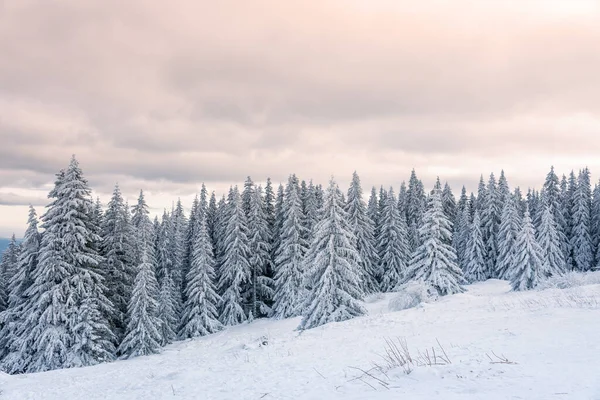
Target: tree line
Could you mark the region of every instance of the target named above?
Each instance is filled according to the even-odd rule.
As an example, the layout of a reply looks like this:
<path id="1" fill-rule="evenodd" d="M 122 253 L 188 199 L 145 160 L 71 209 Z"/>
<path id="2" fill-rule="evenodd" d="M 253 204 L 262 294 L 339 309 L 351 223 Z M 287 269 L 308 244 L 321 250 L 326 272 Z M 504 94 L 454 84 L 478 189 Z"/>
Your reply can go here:
<path id="1" fill-rule="evenodd" d="M 427 192 L 413 169 L 407 186 L 403 182 L 397 196 L 393 189 L 373 188 L 366 202 L 356 171 L 345 194 L 332 178 L 327 188 L 300 180 L 293 174 L 275 190 L 269 178 L 264 188 L 248 178 L 241 191 L 233 186 L 220 200 L 203 185 L 187 216 L 180 200 L 160 218 L 152 219 L 142 191 L 132 208 L 124 199 L 117 184 L 106 208 L 95 200 L 75 156 L 67 168 L 58 173 L 40 224 L 35 209 L 30 207 L 27 230 L 20 244 L 14 238 L 3 256 L 0 271 L 0 366 L 10 374 L 83 366 L 154 353 L 175 340 L 204 336 L 258 318 L 302 317 L 298 329 L 309 329 L 330 322 L 346 320 L 366 313 L 361 301 L 370 293 L 398 291 L 409 281 L 421 281 L 442 295 L 464 292 L 464 284 L 494 278 L 510 280 L 513 290 L 533 289 L 542 278 L 572 270 L 590 271 L 600 262 L 600 189 L 597 184 L 592 194 L 588 168 L 559 179 L 552 167 L 540 191 L 529 190 L 524 197 L 518 187 L 511 191 L 503 172 L 497 182 L 493 173 L 486 184 L 482 175 L 477 193 L 468 195 L 464 186 L 457 201 L 449 185 L 439 181 Z"/>

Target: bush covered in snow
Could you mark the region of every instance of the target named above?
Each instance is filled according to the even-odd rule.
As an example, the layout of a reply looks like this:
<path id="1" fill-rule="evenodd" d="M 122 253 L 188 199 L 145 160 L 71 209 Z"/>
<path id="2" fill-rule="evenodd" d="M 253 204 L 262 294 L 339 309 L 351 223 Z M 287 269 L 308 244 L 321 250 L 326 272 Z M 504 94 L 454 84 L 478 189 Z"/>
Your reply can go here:
<path id="1" fill-rule="evenodd" d="M 424 302 L 427 303 L 432 302 L 437 300 L 439 296 L 437 290 L 431 285 L 422 281 L 411 281 L 397 288 L 397 295 L 390 300 L 388 307 L 390 311 L 398 311 L 415 307 Z"/>
<path id="2" fill-rule="evenodd" d="M 555 275 L 541 280 L 537 288 L 539 290 L 549 289 L 553 288 L 564 289 L 588 285 L 600 284 L 600 271 L 583 273 L 581 272 L 571 271 L 561 275 Z"/>

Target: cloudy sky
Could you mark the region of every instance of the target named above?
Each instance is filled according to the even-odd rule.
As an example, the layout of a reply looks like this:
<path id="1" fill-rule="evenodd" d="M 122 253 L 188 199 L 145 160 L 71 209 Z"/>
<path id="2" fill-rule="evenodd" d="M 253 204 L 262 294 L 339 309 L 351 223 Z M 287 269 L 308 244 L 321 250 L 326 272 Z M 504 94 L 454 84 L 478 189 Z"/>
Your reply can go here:
<path id="1" fill-rule="evenodd" d="M 355 168 L 366 185 L 399 185 L 414 168 L 428 187 L 438 175 L 459 190 L 462 184 L 473 190 L 480 175 L 504 168 L 512 186 L 538 186 L 552 163 L 560 173 L 586 166 L 600 172 L 600 3 L 595 0 L 414 1 L 394 0 L 235 0 L 156 0 L 0 0 L 0 236 L 24 230 L 27 203 L 33 203 L 41 213 L 55 172 L 67 165 L 71 154 L 76 154 L 94 190 L 106 202 L 116 181 L 132 202 L 140 188 L 147 189 L 149 204 L 159 211 L 177 197 L 190 201 L 202 181 L 219 193 L 250 175 L 259 182 L 269 176 L 278 183 L 291 172 L 324 184 L 332 173 L 345 186 Z"/>

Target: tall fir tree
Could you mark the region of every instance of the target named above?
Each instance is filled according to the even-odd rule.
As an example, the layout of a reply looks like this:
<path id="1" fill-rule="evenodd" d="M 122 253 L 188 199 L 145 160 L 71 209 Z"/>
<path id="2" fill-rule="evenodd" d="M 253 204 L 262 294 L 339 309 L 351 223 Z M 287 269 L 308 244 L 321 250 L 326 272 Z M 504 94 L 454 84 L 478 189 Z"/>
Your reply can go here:
<path id="1" fill-rule="evenodd" d="M 543 259 L 542 250 L 537 241 L 535 231 L 529 211 L 527 209 L 522 222 L 522 226 L 517 239 L 515 250 L 516 261 L 514 265 L 514 270 L 509 272 L 512 289 L 516 291 L 526 290 L 534 288 L 538 284 L 543 272 Z"/>
<path id="2" fill-rule="evenodd" d="M 537 240 L 541 248 L 542 253 L 542 272 L 544 276 L 560 275 L 566 273 L 566 263 L 563 252 L 561 248 L 561 242 L 559 234 L 559 229 L 554 219 L 554 214 L 551 206 L 548 200 L 544 203 L 544 210 L 542 213 L 540 224 L 540 229 L 537 233 Z"/>
<path id="3" fill-rule="evenodd" d="M 276 253 L 280 246 L 283 226 L 284 220 L 284 198 L 285 200 L 284 188 L 281 183 L 278 187 L 277 195 L 275 203 L 275 213 L 274 224 L 272 234 L 273 241 L 272 244 L 272 259 L 276 264 Z"/>
<path id="4" fill-rule="evenodd" d="M 19 252 L 19 245 L 14 234 L 13 233 L 11 239 L 7 248 L 2 255 L 2 260 L 0 264 L 0 282 L 2 283 L 0 286 L 0 311 L 6 309 L 8 301 L 9 285 L 17 271 Z"/>
<path id="5" fill-rule="evenodd" d="M 244 212 L 241 196 L 237 187 L 231 189 L 228 197 L 224 244 L 224 249 L 220 266 L 220 273 L 218 286 L 221 296 L 221 300 L 219 304 L 220 314 L 220 320 L 223 325 L 230 326 L 246 321 L 248 316 L 244 313 L 244 300 L 242 294 L 243 288 L 250 282 L 252 274 L 250 263 L 248 232 L 246 216 Z"/>
<path id="6" fill-rule="evenodd" d="M 426 206 L 426 198 L 422 182 L 417 177 L 415 170 L 412 169 L 407 192 L 406 219 L 409 232 L 409 243 L 411 252 L 415 251 L 417 247 L 421 244 L 419 230 L 422 225 L 422 221 Z"/>
<path id="7" fill-rule="evenodd" d="M 374 234 L 374 222 L 368 218 L 366 205 L 363 199 L 363 194 L 360 179 L 355 170 L 347 195 L 347 202 L 344 210 L 348 215 L 350 227 L 352 232 L 356 238 L 356 244 L 360 257 L 361 288 L 364 293 L 373 293 L 379 290 L 377 278 L 379 274 L 378 267 L 379 257 L 376 248 L 376 242 Z"/>
<path id="8" fill-rule="evenodd" d="M 157 315 L 158 311 L 158 285 L 154 271 L 154 266 L 149 255 L 147 242 L 143 241 L 139 250 L 141 254 L 140 263 L 137 268 L 137 272 L 134 282 L 133 290 L 128 306 L 127 328 L 125 338 L 118 348 L 122 358 L 127 358 L 155 354 L 159 352 L 163 339 L 160 330 L 162 324 Z"/>
<path id="9" fill-rule="evenodd" d="M 595 269 L 600 269 L 600 182 L 595 185 L 592 198 L 591 215 L 591 228 L 592 244 L 595 257 L 594 265 Z"/>
<path id="10" fill-rule="evenodd" d="M 25 306 L 26 321 L 24 342 L 31 343 L 32 356 L 24 371 L 34 372 L 96 364 L 100 362 L 111 360 L 114 355 L 113 338 L 107 318 L 112 312 L 112 305 L 104 294 L 106 290 L 98 266 L 102 260 L 96 251 L 100 238 L 93 233 L 92 216 L 94 205 L 90 197 L 91 191 L 74 156 L 66 171 L 60 174 L 50 195 L 53 199 L 42 219 L 44 232 L 40 248 L 38 264 L 32 276 L 33 284 L 27 291 L 28 300 Z"/>
<path id="11" fill-rule="evenodd" d="M 3 370 L 11 374 L 24 372 L 31 357 L 31 341 L 26 341 L 27 332 L 23 329 L 27 327 L 25 323 L 26 317 L 25 313 L 28 300 L 28 291 L 33 283 L 33 274 L 37 266 L 39 249 L 41 237 L 38 230 L 38 221 L 35 209 L 30 204 L 29 209 L 28 226 L 21 244 L 15 273 L 8 284 L 8 290 L 7 309 L 0 314 L 0 364 Z"/>
<path id="12" fill-rule="evenodd" d="M 481 219 L 483 238 L 486 248 L 485 256 L 486 264 L 486 272 L 487 278 L 496 277 L 496 266 L 498 254 L 498 239 L 497 239 L 500 221 L 502 206 L 494 174 L 492 173 L 489 179 L 485 199 L 482 210 Z"/>
<path id="13" fill-rule="evenodd" d="M 453 243 L 457 256 L 457 263 L 462 270 L 465 271 L 467 258 L 466 257 L 468 247 L 467 247 L 470 235 L 471 222 L 468 204 L 460 212 L 456 225 L 454 228 Z"/>
<path id="14" fill-rule="evenodd" d="M 122 196 L 119 186 L 115 185 L 112 196 L 103 219 L 101 229 L 101 243 L 100 248 L 105 260 L 102 264 L 105 274 L 107 291 L 106 295 L 113 304 L 115 313 L 111 317 L 111 324 L 118 341 L 122 340 L 126 326 L 125 321 L 130 297 L 136 273 L 135 256 L 135 238 L 127 207 Z"/>
<path id="15" fill-rule="evenodd" d="M 398 209 L 393 190 L 391 186 L 385 198 L 385 203 L 380 216 L 380 226 L 378 230 L 377 242 L 377 246 L 379 257 L 379 263 L 377 273 L 381 290 L 385 292 L 393 291 L 403 280 L 407 267 L 410 256 L 409 239 L 405 218 Z"/>
<path id="16" fill-rule="evenodd" d="M 376 188 L 373 185 L 371 191 L 367 205 L 367 216 L 372 220 L 375 227 L 375 230 L 379 223 L 378 216 L 378 211 L 379 213 L 377 194 Z M 375 233 L 376 236 L 376 230 Z"/>
<path id="17" fill-rule="evenodd" d="M 442 194 L 442 198 L 443 208 L 444 212 L 449 219 L 454 225 L 457 219 L 457 205 L 455 197 L 449 184 L 446 182 L 443 189 Z"/>
<path id="18" fill-rule="evenodd" d="M 213 245 L 213 250 L 214 252 L 216 242 L 215 235 L 215 227 L 218 210 L 216 195 L 214 191 L 212 191 L 210 197 L 207 210 L 206 217 L 207 230 L 210 238 Z"/>
<path id="19" fill-rule="evenodd" d="M 565 233 L 568 243 L 568 250 L 566 258 L 568 269 L 572 270 L 576 268 L 573 245 L 573 229 L 574 225 L 573 214 L 575 206 L 575 195 L 578 185 L 577 178 L 574 171 L 570 171 L 568 181 L 564 178 L 564 183 L 561 181 L 561 188 L 563 192 L 563 208 L 566 230 L 565 228 Z"/>
<path id="20" fill-rule="evenodd" d="M 273 289 L 274 283 L 269 274 L 271 268 L 271 233 L 266 213 L 266 209 L 262 194 L 262 188 L 259 186 L 250 188 L 249 208 L 247 217 L 249 254 L 249 260 L 251 272 L 251 276 L 249 284 L 244 294 L 248 315 L 254 317 L 264 317 L 271 314 L 271 305 L 274 293 Z"/>
<path id="21" fill-rule="evenodd" d="M 584 272 L 590 270 L 593 264 L 594 257 L 590 232 L 591 222 L 591 192 L 589 171 L 586 167 L 584 170 L 580 171 L 577 184 L 572 203 L 572 226 L 570 246 L 572 250 L 574 266 L 576 270 Z"/>
<path id="22" fill-rule="evenodd" d="M 464 288 L 460 285 L 464 280 L 463 272 L 456 263 L 456 254 L 454 248 L 450 245 L 452 232 L 452 223 L 444 213 L 440 189 L 435 189 L 429 199 L 429 205 L 423 217 L 423 223 L 419 231 L 421 244 L 414 252 L 408 266 L 405 276 L 405 281 L 422 281 L 427 283 L 437 290 L 438 294 L 445 295 L 463 292 Z"/>
<path id="23" fill-rule="evenodd" d="M 304 271 L 304 259 L 307 249 L 307 244 L 305 240 L 304 228 L 302 224 L 302 207 L 299 194 L 291 176 L 286 187 L 284 200 L 282 206 L 282 223 L 280 234 L 279 246 L 276 252 L 275 265 L 275 290 L 273 311 L 275 318 L 281 319 L 300 315 L 302 311 L 301 307 L 306 291 L 303 285 Z"/>
<path id="24" fill-rule="evenodd" d="M 511 195 L 505 202 L 502 210 L 501 221 L 498 237 L 498 258 L 496 266 L 496 277 L 499 279 L 510 279 L 509 272 L 515 269 L 516 256 L 515 252 L 517 236 L 521 228 L 521 223 L 519 214 L 516 205 L 516 201 Z"/>
<path id="25" fill-rule="evenodd" d="M 310 266 L 307 279 L 311 282 L 312 289 L 306 299 L 303 316 L 299 329 L 303 330 L 313 328 L 329 322 L 337 322 L 347 320 L 367 313 L 360 302 L 364 295 L 361 289 L 360 255 L 356 248 L 356 238 L 349 223 L 347 214 L 344 210 L 344 202 L 335 181 L 331 179 L 322 210 L 322 218 L 315 228 L 315 238 L 311 244 L 307 259 Z"/>
<path id="26" fill-rule="evenodd" d="M 563 206 L 561 188 L 561 183 L 552 166 L 550 172 L 547 174 L 545 182 L 543 186 L 544 202 L 548 204 L 552 212 L 554 221 L 555 221 L 561 249 L 563 253 L 563 258 L 567 257 L 569 253 L 569 245 L 566 233 L 567 229 L 565 215 L 562 210 Z"/>
<path id="27" fill-rule="evenodd" d="M 216 277 L 214 269 L 215 263 L 212 245 L 209 235 L 206 222 L 206 215 L 200 215 L 197 221 L 196 233 L 192 249 L 191 266 L 186 281 L 184 309 L 182 315 L 182 322 L 179 336 L 183 338 L 192 338 L 211 334 L 219 331 L 224 328 L 219 320 L 217 307 L 221 299 L 217 293 L 215 282 Z"/>
<path id="28" fill-rule="evenodd" d="M 464 263 L 465 277 L 468 282 L 484 281 L 487 277 L 485 254 L 486 249 L 481 228 L 481 223 L 478 210 L 476 210 L 470 229 L 469 237 L 467 242 Z"/>
<path id="29" fill-rule="evenodd" d="M 398 205 L 399 211 L 405 215 L 406 215 L 407 205 L 407 189 L 405 181 L 403 181 L 400 186 L 400 188 L 398 196 Z"/>

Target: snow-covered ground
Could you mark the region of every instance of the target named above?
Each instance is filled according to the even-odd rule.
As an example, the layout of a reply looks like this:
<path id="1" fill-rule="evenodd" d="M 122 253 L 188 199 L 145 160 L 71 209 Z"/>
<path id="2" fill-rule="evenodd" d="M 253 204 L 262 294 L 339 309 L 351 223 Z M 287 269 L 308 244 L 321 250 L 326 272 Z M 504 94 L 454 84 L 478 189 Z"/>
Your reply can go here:
<path id="1" fill-rule="evenodd" d="M 451 296 L 404 311 L 390 312 L 387 305 L 393 294 L 367 304 L 370 315 L 341 323 L 330 324 L 300 333 L 294 330 L 300 320 L 268 321 L 262 320 L 236 327 L 202 339 L 179 342 L 168 347 L 159 355 L 85 368 L 16 376 L 0 375 L 0 399 L 16 400 L 29 399 L 65 400 L 74 399 L 236 399 L 487 399 L 600 399 L 600 285 L 517 293 L 510 292 L 507 282 L 493 280 L 469 286 L 467 293 Z M 386 338 L 405 338 L 413 358 L 433 346 L 440 355 L 439 340 L 451 362 L 447 365 L 417 366 L 407 376 L 400 367 L 383 374 L 371 369 L 374 363 L 382 364 Z M 515 364 L 500 363 L 496 355 Z M 371 371 L 373 378 L 358 370 Z"/>

